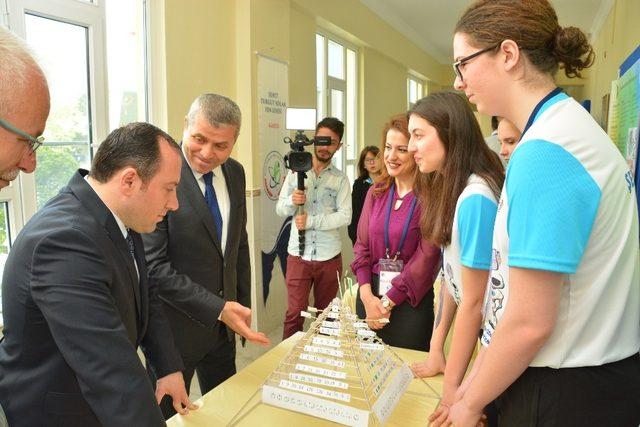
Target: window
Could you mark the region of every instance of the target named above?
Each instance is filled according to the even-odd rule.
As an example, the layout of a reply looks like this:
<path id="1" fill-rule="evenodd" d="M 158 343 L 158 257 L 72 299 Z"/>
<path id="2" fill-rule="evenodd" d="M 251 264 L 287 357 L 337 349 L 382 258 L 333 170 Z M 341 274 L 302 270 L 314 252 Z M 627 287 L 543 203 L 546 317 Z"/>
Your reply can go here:
<path id="1" fill-rule="evenodd" d="M 325 39 L 322 35 L 316 34 L 316 80 L 317 88 L 316 92 L 317 96 L 317 122 L 324 117 L 326 90 L 326 81 L 325 49 Z"/>
<path id="2" fill-rule="evenodd" d="M 0 191 L 0 268 L 2 268 L 11 243 L 29 218 L 65 185 L 78 167 L 88 168 L 95 149 L 111 130 L 133 121 L 147 121 L 148 115 L 147 107 L 146 30 L 145 24 L 146 0 L 110 0 L 106 1 L 76 0 L 0 0 L 0 25 L 5 25 L 27 41 L 47 77 L 51 94 L 51 109 L 44 135 L 45 143 L 38 151 L 38 164 L 35 174 L 22 175 L 9 186 Z"/>
<path id="3" fill-rule="evenodd" d="M 143 0 L 111 0 L 107 2 L 79 2 L 75 0 L 9 0 L 9 22 L 13 31 L 23 36 L 34 51 L 47 76 L 51 93 L 51 111 L 45 132 L 46 144 L 38 151 L 38 166 L 34 175 L 21 176 L 24 204 L 23 219 L 28 218 L 61 188 L 78 167 L 88 168 L 96 146 L 112 129 L 132 121 L 147 120 L 145 9 Z M 106 94 L 105 70 L 109 73 L 108 98 Z"/>
<path id="4" fill-rule="evenodd" d="M 344 55 L 345 51 L 344 47 L 340 44 L 328 39 L 328 75 L 337 79 L 345 80 L 344 62 Z"/>
<path id="5" fill-rule="evenodd" d="M 90 163 L 92 138 L 91 125 L 89 62 L 89 30 L 87 26 L 68 23 L 27 13 L 25 17 L 25 27 L 28 44 L 33 47 L 48 79 L 51 96 L 51 110 L 44 135 L 46 143 L 38 150 L 38 164 L 35 174 L 35 183 L 37 206 L 38 210 L 63 187 L 78 167 L 88 168 Z"/>
<path id="6" fill-rule="evenodd" d="M 2 329 L 3 322 L 2 315 L 2 279 L 5 265 L 11 247 L 22 226 L 22 222 L 19 218 L 22 212 L 22 201 L 19 182 L 11 181 L 10 185 L 4 188 L 0 192 L 0 329 Z"/>
<path id="7" fill-rule="evenodd" d="M 6 3 L 1 1 L 0 2 L 0 26 L 4 27 L 8 27 L 9 26 L 8 19 L 8 13 L 6 7 Z"/>
<path id="8" fill-rule="evenodd" d="M 0 278 L 2 276 L 10 247 L 11 243 L 11 230 L 10 228 L 8 202 L 0 202 Z M 2 288 L 0 285 L 0 327 L 2 324 Z"/>
<path id="9" fill-rule="evenodd" d="M 316 34 L 317 110 L 317 117 L 318 121 L 327 116 L 336 117 L 345 123 L 345 129 L 342 148 L 334 155 L 333 164 L 344 172 L 352 183 L 356 176 L 357 150 L 357 61 L 357 49 L 333 36 L 322 34 Z"/>
<path id="10" fill-rule="evenodd" d="M 45 144 L 38 150 L 38 166 L 34 175 L 21 175 L 20 180 L 23 211 L 19 218 L 25 221 L 64 186 L 77 168 L 88 168 L 97 145 L 112 130 L 131 121 L 147 121 L 147 103 L 145 11 L 144 0 L 110 0 L 105 2 L 66 0 L 7 0 L 9 15 L 8 21 L 12 30 L 25 39 L 34 52 L 47 77 L 51 94 L 51 110 L 45 131 Z"/>
<path id="11" fill-rule="evenodd" d="M 106 13 L 107 68 L 109 92 L 109 131 L 126 124 L 136 121 L 148 121 L 148 113 L 147 90 L 148 86 L 147 73 L 146 15 L 143 1 L 121 0 L 109 0 L 105 2 Z"/>
<path id="12" fill-rule="evenodd" d="M 10 246 L 11 235 L 11 231 L 9 227 L 9 219 L 8 202 L 0 202 L 0 256 L 8 254 Z M 0 273 L 2 272 L 4 265 L 4 258 L 0 258 Z"/>
<path id="13" fill-rule="evenodd" d="M 407 80 L 407 89 L 408 105 L 408 109 L 411 109 L 416 102 L 424 96 L 423 81 L 416 78 L 417 77 L 410 76 Z"/>

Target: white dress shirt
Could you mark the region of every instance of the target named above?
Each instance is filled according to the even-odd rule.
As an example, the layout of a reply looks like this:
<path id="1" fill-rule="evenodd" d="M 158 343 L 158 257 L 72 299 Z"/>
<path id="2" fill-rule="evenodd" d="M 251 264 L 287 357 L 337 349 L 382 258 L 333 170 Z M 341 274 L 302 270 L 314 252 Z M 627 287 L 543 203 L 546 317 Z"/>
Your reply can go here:
<path id="1" fill-rule="evenodd" d="M 113 216 L 125 240 L 127 239 L 128 234 L 128 230 L 123 221 L 105 204 L 105 205 L 109 210 Z M 96 193 L 99 197 L 98 193 L 95 190 L 88 179 L 89 175 L 86 175 L 84 178 L 87 183 Z M 136 270 L 137 275 L 139 280 L 140 275 L 137 263 L 134 256 L 133 259 Z M 127 243 L 127 249 L 128 247 L 128 241 Z"/>
<path id="2" fill-rule="evenodd" d="M 228 224 L 230 216 L 230 200 L 225 178 L 220 165 L 212 170 L 213 173 L 212 182 L 216 195 L 222 219 L 222 225 L 221 248 L 224 255 L 228 232 Z M 205 182 L 202 174 L 193 169 L 190 165 L 193 174 L 204 197 L 205 191 Z"/>

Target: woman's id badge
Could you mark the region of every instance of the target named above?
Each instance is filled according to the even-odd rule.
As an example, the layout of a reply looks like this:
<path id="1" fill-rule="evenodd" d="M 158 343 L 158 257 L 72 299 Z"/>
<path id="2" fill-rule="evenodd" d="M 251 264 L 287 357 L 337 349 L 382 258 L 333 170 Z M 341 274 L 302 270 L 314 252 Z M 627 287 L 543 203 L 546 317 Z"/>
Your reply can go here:
<path id="1" fill-rule="evenodd" d="M 403 266 L 403 261 L 399 259 L 394 260 L 390 258 L 383 258 L 379 260 L 379 265 L 380 269 L 379 274 L 379 283 L 378 296 L 383 296 L 390 290 L 392 286 L 391 281 L 402 272 Z"/>

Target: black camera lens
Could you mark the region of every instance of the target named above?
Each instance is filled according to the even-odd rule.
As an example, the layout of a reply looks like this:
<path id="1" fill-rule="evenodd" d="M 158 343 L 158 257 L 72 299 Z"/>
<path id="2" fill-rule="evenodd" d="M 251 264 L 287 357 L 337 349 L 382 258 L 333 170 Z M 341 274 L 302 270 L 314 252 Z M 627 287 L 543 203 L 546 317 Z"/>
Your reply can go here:
<path id="1" fill-rule="evenodd" d="M 315 136 L 314 140 L 314 144 L 317 146 L 329 146 L 332 144 L 331 137 L 329 136 Z"/>
<path id="2" fill-rule="evenodd" d="M 299 172 L 306 172 L 312 168 L 312 157 L 311 153 L 307 152 L 290 152 L 288 156 L 289 166 L 292 171 Z"/>

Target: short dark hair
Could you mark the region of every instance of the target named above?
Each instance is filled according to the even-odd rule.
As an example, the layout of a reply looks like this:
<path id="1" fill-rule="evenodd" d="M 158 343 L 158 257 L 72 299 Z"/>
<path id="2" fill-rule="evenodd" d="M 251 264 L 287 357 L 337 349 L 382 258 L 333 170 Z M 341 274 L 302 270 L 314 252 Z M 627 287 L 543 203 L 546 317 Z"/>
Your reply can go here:
<path id="1" fill-rule="evenodd" d="M 240 132 L 241 122 L 241 112 L 237 104 L 230 99 L 224 96 L 212 93 L 206 93 L 199 96 L 191 105 L 188 113 L 186 117 L 189 125 L 193 123 L 197 114 L 202 114 L 204 119 L 211 125 L 217 128 L 224 126 L 234 126 L 236 129 L 235 136 L 236 140 Z"/>
<path id="2" fill-rule="evenodd" d="M 316 129 L 316 134 L 320 128 L 327 128 L 336 133 L 339 137 L 340 141 L 342 140 L 344 132 L 344 123 L 338 119 L 334 117 L 326 117 L 317 124 Z"/>
<path id="3" fill-rule="evenodd" d="M 100 145 L 94 156 L 91 167 L 90 176 L 99 182 L 104 183 L 111 179 L 115 173 L 126 167 L 134 167 L 143 182 L 148 182 L 156 173 L 160 164 L 160 141 L 165 140 L 175 151 L 180 152 L 180 147 L 168 134 L 155 126 L 145 122 L 134 122 L 113 130 Z"/>

